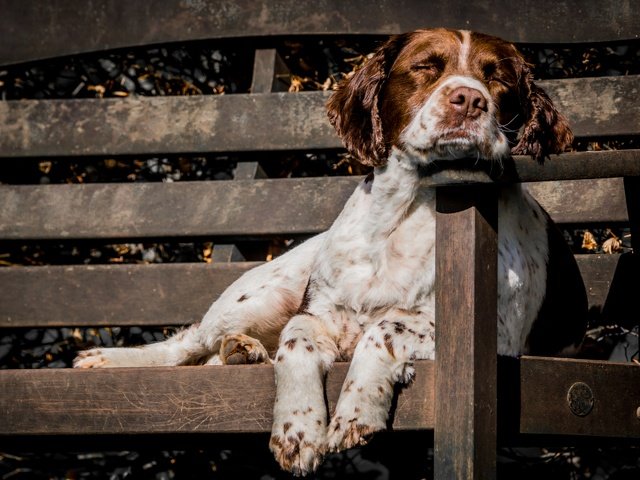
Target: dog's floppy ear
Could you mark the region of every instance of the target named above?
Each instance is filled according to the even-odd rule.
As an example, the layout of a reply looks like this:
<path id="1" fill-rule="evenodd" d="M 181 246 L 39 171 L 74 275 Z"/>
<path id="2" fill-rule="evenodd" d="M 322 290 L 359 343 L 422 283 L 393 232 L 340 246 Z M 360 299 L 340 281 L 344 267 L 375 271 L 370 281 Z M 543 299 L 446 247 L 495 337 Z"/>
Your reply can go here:
<path id="1" fill-rule="evenodd" d="M 546 93 L 534 83 L 530 67 L 525 61 L 520 60 L 520 100 L 525 118 L 521 135 L 517 144 L 512 150 L 512 154 L 529 155 L 542 164 L 547 156 L 553 153 L 561 153 L 571 146 L 573 139 L 573 135 L 566 119 L 556 108 Z"/>
<path id="2" fill-rule="evenodd" d="M 388 156 L 388 149 L 383 134 L 379 108 L 379 95 L 397 55 L 405 40 L 405 35 L 398 35 L 391 38 L 375 51 L 372 57 L 350 78 L 342 82 L 335 93 L 330 98 L 327 105 L 329 119 L 349 152 L 364 165 L 373 166 L 381 166 L 385 164 Z"/>

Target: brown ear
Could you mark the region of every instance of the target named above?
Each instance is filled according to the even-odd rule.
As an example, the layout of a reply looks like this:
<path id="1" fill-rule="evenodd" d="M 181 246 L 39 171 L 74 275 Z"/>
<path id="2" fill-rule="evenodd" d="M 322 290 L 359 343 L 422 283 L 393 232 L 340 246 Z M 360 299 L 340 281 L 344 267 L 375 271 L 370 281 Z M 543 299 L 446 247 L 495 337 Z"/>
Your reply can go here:
<path id="1" fill-rule="evenodd" d="M 520 96 L 525 119 L 522 131 L 518 143 L 512 150 L 512 154 L 529 155 L 542 164 L 547 156 L 553 153 L 561 153 L 571 146 L 573 139 L 573 135 L 566 119 L 555 107 L 546 93 L 533 82 L 533 76 L 528 65 L 523 60 L 522 65 Z"/>
<path id="2" fill-rule="evenodd" d="M 338 90 L 332 95 L 327 104 L 329 120 L 336 130 L 348 151 L 362 164 L 370 166 L 381 166 L 385 164 L 388 154 L 388 149 L 383 134 L 379 108 L 379 95 L 395 59 L 404 41 L 405 35 L 399 35 L 391 38 L 377 50 L 361 69 L 356 72 L 351 78 L 344 81 L 338 86 Z"/>

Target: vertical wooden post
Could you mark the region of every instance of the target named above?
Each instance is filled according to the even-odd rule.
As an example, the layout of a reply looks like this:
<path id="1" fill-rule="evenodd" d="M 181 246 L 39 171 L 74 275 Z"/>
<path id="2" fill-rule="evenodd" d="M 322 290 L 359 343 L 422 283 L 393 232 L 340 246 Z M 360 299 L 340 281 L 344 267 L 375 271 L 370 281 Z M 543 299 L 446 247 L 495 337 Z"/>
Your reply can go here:
<path id="1" fill-rule="evenodd" d="M 631 245 L 635 256 L 640 256 L 640 177 L 624 177 L 624 185 L 627 209 L 630 223 Z"/>
<path id="2" fill-rule="evenodd" d="M 255 53 L 252 80 L 250 91 L 254 94 L 287 91 L 287 84 L 279 78 L 288 74 L 288 69 L 275 49 L 257 49 Z M 216 244 L 213 250 L 213 262 L 229 262 L 246 260 L 245 255 L 251 257 L 252 253 L 248 248 L 231 244 Z M 268 177 L 257 161 L 251 162 L 239 162 L 234 171 L 234 180 L 248 180 Z"/>
<path id="3" fill-rule="evenodd" d="M 490 185 L 458 187 L 439 187 L 437 191 L 436 250 L 436 339 L 435 422 L 434 443 L 435 449 L 434 468 L 436 480 L 489 480 L 495 478 L 497 383 L 497 187 Z"/>

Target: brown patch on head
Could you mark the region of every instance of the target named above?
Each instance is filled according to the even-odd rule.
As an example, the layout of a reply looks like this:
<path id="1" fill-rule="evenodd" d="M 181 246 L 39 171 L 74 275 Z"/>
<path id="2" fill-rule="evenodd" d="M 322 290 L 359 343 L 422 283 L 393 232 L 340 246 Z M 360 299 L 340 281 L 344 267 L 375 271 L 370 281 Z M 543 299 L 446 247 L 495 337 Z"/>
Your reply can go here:
<path id="1" fill-rule="evenodd" d="M 392 37 L 379 48 L 374 53 L 361 69 L 356 72 L 350 79 L 342 83 L 327 103 L 329 119 L 349 152 L 364 165 L 375 166 L 380 166 L 386 163 L 389 145 L 383 133 L 383 127 L 380 112 L 380 93 L 387 79 L 390 70 L 407 37 L 406 34 Z"/>
<path id="2" fill-rule="evenodd" d="M 314 351 L 314 347 L 312 345 L 308 344 L 309 345 L 305 345 L 307 346 L 305 347 L 308 352 L 312 352 Z"/>
<path id="3" fill-rule="evenodd" d="M 571 146 L 573 135 L 564 116 L 559 113 L 545 92 L 533 82 L 533 74 L 530 66 L 513 44 L 498 38 L 478 33 L 472 33 L 470 58 L 473 74 L 484 81 L 498 107 L 498 120 L 501 125 L 509 125 L 509 130 L 516 130 L 522 125 L 522 131 L 516 146 L 511 149 L 513 154 L 529 155 L 541 163 L 550 153 L 561 153 Z M 515 140 L 512 135 L 511 141 Z"/>
<path id="4" fill-rule="evenodd" d="M 239 303 L 243 302 L 249 298 L 250 298 L 247 294 L 243 294 L 242 296 L 238 298 L 237 302 Z"/>
<path id="5" fill-rule="evenodd" d="M 293 350 L 296 344 L 297 340 L 298 339 L 292 338 L 294 339 L 290 339 L 284 342 L 284 344 L 289 350 Z"/>

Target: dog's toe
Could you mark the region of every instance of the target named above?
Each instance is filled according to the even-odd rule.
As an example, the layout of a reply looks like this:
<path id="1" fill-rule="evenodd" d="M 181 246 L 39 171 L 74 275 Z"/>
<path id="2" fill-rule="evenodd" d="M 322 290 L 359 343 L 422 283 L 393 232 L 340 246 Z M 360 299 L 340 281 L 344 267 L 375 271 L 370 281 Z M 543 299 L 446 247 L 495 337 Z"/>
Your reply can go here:
<path id="1" fill-rule="evenodd" d="M 101 349 L 94 349 L 90 350 L 79 352 L 73 362 L 73 368 L 100 368 L 106 366 L 108 362 L 107 358 L 103 355 Z"/>
<path id="2" fill-rule="evenodd" d="M 243 334 L 226 335 L 222 340 L 220 351 L 220 358 L 223 364 L 233 365 L 234 364 L 252 364 L 269 363 L 270 361 L 268 353 L 265 347 L 258 340 Z"/>

